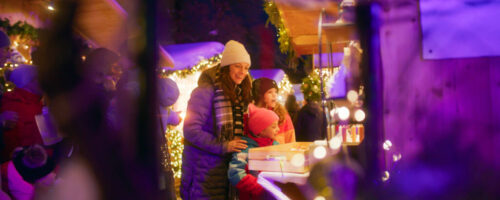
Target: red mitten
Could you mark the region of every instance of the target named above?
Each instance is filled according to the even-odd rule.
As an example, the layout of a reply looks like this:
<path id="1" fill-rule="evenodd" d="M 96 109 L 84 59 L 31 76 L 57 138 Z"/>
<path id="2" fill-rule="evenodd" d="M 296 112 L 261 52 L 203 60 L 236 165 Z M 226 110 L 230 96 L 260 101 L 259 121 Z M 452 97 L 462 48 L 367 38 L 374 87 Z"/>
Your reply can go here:
<path id="1" fill-rule="evenodd" d="M 237 189 L 244 192 L 249 193 L 253 196 L 258 196 L 262 193 L 264 189 L 261 185 L 257 183 L 257 178 L 249 174 L 247 174 L 244 178 L 240 180 L 236 186 Z"/>

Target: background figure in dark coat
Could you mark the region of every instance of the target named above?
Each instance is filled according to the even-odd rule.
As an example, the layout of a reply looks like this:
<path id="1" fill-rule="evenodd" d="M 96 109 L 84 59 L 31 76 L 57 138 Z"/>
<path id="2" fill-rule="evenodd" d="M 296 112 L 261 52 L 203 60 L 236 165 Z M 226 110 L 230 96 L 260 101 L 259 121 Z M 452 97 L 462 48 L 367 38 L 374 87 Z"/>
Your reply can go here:
<path id="1" fill-rule="evenodd" d="M 311 142 L 315 140 L 320 140 L 326 138 L 326 123 L 327 125 L 326 117 L 322 109 L 320 104 L 316 101 L 308 100 L 306 98 L 306 104 L 298 111 L 297 118 L 294 124 L 296 133 L 296 141 L 307 141 Z"/>
<path id="2" fill-rule="evenodd" d="M 289 114 L 292 120 L 292 121 L 296 121 L 298 111 L 300 108 L 299 104 L 297 103 L 296 98 L 294 94 L 289 94 L 291 95 L 288 95 L 285 103 L 285 107 Z"/>

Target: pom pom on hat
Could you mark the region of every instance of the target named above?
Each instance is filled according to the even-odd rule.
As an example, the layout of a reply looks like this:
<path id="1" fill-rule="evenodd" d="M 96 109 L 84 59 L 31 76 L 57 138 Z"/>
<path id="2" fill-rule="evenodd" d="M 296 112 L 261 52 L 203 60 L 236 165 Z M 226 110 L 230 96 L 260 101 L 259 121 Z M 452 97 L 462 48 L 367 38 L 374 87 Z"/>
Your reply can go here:
<path id="1" fill-rule="evenodd" d="M 0 48 L 2 48 L 9 47 L 10 45 L 10 40 L 8 36 L 5 32 L 1 31 L 0 32 Z"/>
<path id="2" fill-rule="evenodd" d="M 41 178 L 45 177 L 47 175 L 55 169 L 55 163 L 53 159 L 47 155 L 47 153 L 43 147 L 39 145 L 35 145 L 29 146 L 23 148 L 19 148 L 14 151 L 13 158 L 13 163 L 18 173 L 22 176 L 24 180 L 28 182 L 33 183 Z"/>
<path id="3" fill-rule="evenodd" d="M 243 45 L 243 44 L 233 40 L 229 40 L 225 45 L 224 51 L 223 51 L 220 65 L 222 66 L 226 66 L 237 63 L 247 63 L 251 65 L 251 61 L 250 56 Z"/>
<path id="4" fill-rule="evenodd" d="M 265 129 L 271 125 L 272 123 L 276 122 L 280 119 L 279 118 L 274 111 L 267 109 L 263 108 L 259 108 L 252 104 L 249 104 L 248 108 L 249 116 L 248 121 L 248 125 L 250 130 L 253 134 L 258 135 Z"/>

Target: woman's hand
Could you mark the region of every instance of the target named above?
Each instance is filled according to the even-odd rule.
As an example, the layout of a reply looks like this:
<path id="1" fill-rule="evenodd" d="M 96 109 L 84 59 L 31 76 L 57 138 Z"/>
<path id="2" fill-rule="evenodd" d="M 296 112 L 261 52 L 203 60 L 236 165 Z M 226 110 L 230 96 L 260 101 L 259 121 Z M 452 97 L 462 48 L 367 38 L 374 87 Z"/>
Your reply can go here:
<path id="1" fill-rule="evenodd" d="M 237 152 L 241 152 L 241 150 L 243 150 L 247 148 L 247 144 L 246 146 L 247 141 L 239 139 L 235 139 L 229 142 L 228 143 L 227 148 L 227 152 L 230 153 Z"/>

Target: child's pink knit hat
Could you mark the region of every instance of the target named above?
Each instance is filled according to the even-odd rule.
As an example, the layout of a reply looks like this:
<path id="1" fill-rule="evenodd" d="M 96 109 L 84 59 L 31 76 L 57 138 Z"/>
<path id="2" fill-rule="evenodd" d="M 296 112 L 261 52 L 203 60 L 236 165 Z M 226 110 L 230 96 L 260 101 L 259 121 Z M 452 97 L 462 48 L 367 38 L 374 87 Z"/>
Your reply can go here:
<path id="1" fill-rule="evenodd" d="M 279 118 L 275 112 L 274 114 L 274 111 L 267 109 L 263 108 L 259 108 L 252 104 L 249 104 L 248 109 L 249 114 L 248 123 L 248 127 L 253 134 L 258 135 L 265 129 L 271 125 L 273 123 L 279 120 Z"/>

